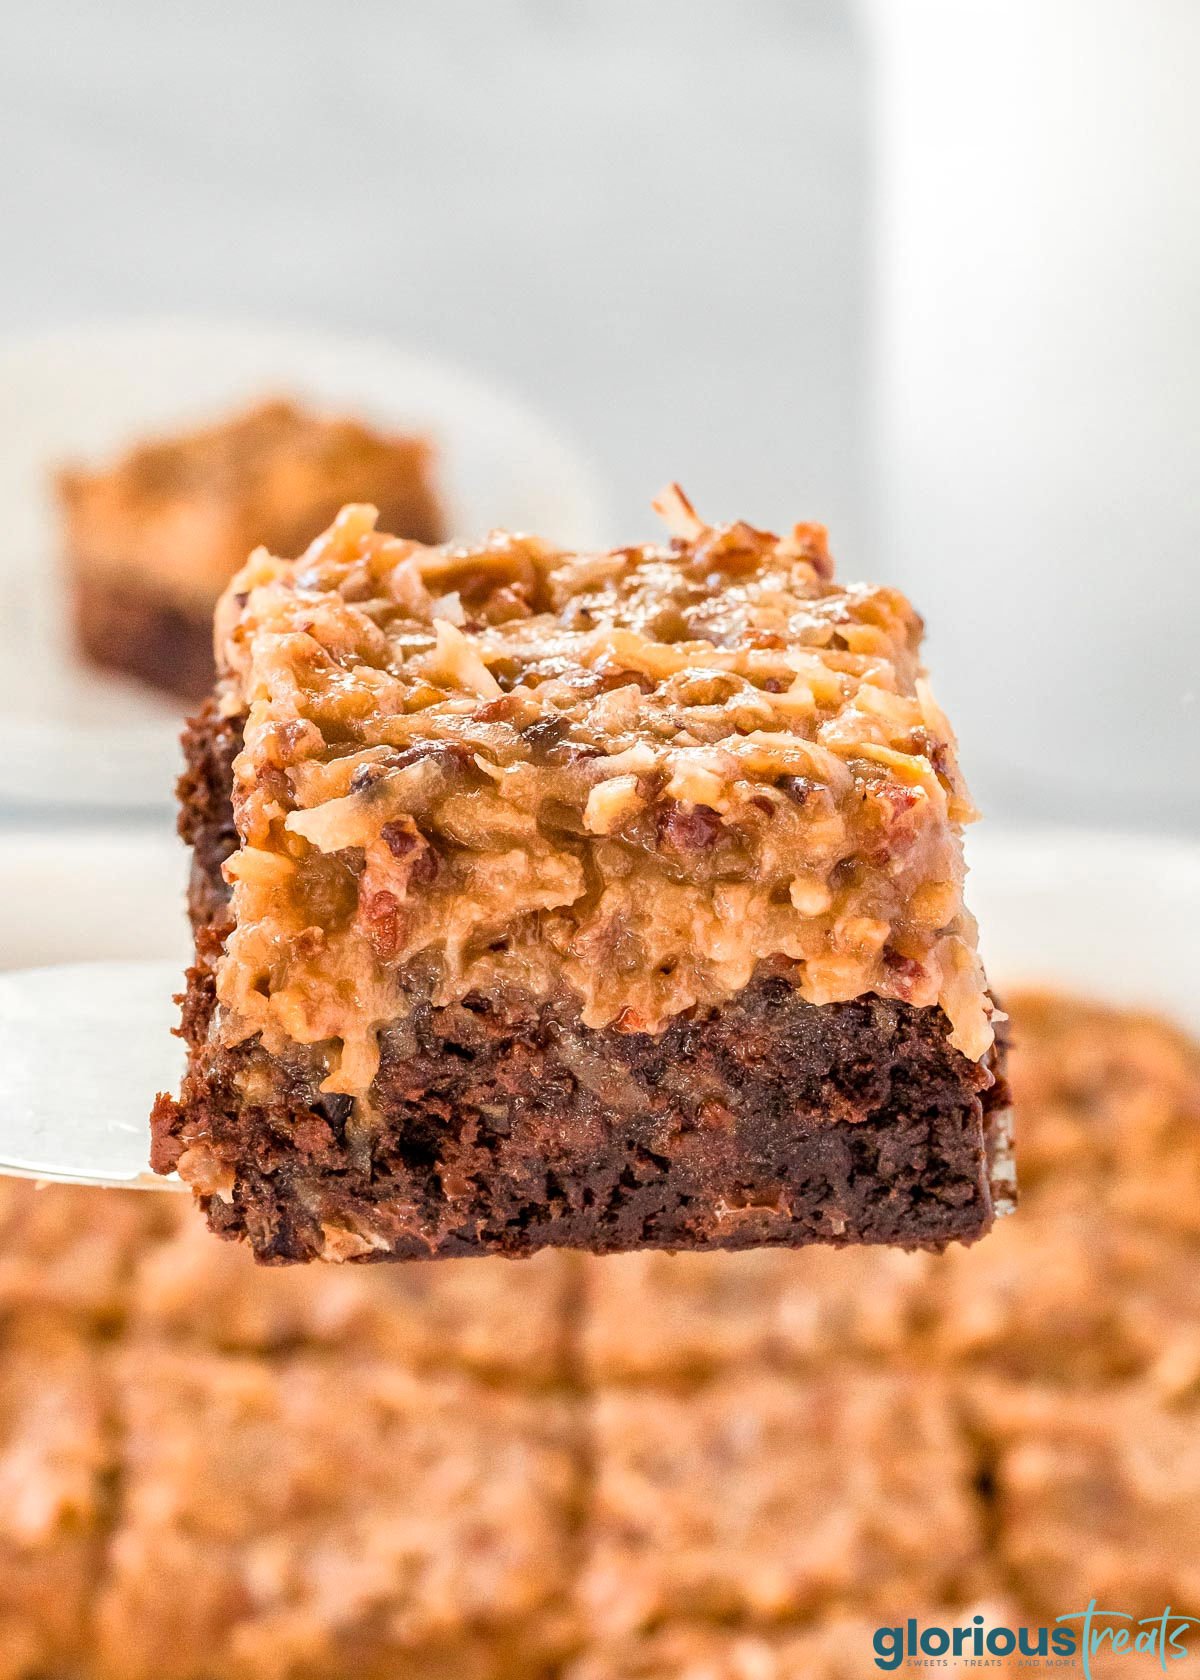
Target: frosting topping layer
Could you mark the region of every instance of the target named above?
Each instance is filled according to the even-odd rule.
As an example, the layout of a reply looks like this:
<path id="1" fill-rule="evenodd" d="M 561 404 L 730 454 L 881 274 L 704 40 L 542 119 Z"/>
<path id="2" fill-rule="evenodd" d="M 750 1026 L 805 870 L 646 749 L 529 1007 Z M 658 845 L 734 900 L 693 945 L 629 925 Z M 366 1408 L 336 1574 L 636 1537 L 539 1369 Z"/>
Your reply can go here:
<path id="1" fill-rule="evenodd" d="M 479 547 L 429 548 L 376 533 L 372 509 L 352 506 L 296 561 L 255 553 L 224 595 L 216 623 L 223 709 L 245 720 L 233 798 L 241 848 L 227 863 L 236 920 L 217 979 L 228 1041 L 259 1035 L 272 1055 L 307 1046 L 326 1090 L 365 1097 L 377 1067 L 379 1034 L 418 995 L 446 1004 L 476 993 L 571 994 L 585 1026 L 656 1032 L 679 1011 L 717 1004 L 744 987 L 763 962 L 783 966 L 806 999 L 818 1005 L 870 993 L 945 1010 L 956 1047 L 977 1060 L 991 1045 L 990 1007 L 962 894 L 961 826 L 973 817 L 950 730 L 921 673 L 919 616 L 896 590 L 836 583 L 822 528 L 802 524 L 782 539 L 742 524 L 708 528 L 674 489 L 658 505 L 676 533 L 666 543 L 593 554 L 565 553 L 533 537 L 495 533 Z"/>

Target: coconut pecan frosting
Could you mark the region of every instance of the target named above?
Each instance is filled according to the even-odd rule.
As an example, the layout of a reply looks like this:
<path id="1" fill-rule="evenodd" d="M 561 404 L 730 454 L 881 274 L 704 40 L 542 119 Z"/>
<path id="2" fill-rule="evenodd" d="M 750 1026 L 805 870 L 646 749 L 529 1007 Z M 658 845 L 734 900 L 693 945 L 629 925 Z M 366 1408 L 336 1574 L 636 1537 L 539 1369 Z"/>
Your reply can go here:
<path id="1" fill-rule="evenodd" d="M 815 1005 L 872 994 L 944 1010 L 956 1049 L 979 1060 L 992 1042 L 991 1009 L 962 892 L 961 826 L 976 815 L 958 769 L 953 735 L 922 674 L 919 616 L 895 589 L 837 584 L 822 527 L 799 524 L 783 538 L 740 524 L 706 526 L 675 486 L 656 503 L 670 540 L 601 553 L 569 553 L 535 537 L 496 532 L 478 546 L 427 547 L 376 532 L 374 510 L 351 505 L 299 560 L 255 552 L 223 597 L 215 627 L 222 710 L 244 721 L 233 796 L 240 847 L 227 864 L 235 922 L 218 969 L 219 1031 L 227 1044 L 257 1036 L 271 1056 L 303 1054 L 327 1091 L 365 1098 L 378 1065 L 380 1034 L 419 998 L 443 1005 L 475 994 L 573 998 L 584 1026 L 656 1033 L 678 1012 L 722 1004 L 770 964 Z"/>

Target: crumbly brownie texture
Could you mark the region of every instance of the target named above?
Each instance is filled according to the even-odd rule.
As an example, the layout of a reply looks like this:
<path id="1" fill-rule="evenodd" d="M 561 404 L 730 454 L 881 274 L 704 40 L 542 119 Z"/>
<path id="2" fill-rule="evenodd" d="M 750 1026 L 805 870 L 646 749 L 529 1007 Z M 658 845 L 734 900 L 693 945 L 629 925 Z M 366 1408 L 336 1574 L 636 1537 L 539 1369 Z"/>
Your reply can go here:
<path id="1" fill-rule="evenodd" d="M 255 556 L 225 598 L 220 617 L 226 673 L 219 697 L 188 729 L 182 831 L 195 849 L 192 908 L 199 932 L 184 1021 L 192 1055 L 181 1104 L 158 1104 L 154 1164 L 179 1170 L 204 1197 L 213 1225 L 272 1261 L 526 1252 L 546 1244 L 610 1250 L 862 1242 L 935 1247 L 981 1235 L 1012 1190 L 990 1015 L 961 893 L 960 822 L 970 815 L 947 732 L 917 672 L 918 620 L 894 592 L 836 588 L 820 533 L 803 527 L 783 542 L 740 525 L 612 555 L 568 556 L 527 538 L 496 537 L 484 551 L 431 550 L 377 535 L 363 510 L 349 509 L 300 563 Z"/>
<path id="2" fill-rule="evenodd" d="M 592 1258 L 551 1252 L 519 1264 L 491 1258 L 414 1267 L 255 1268 L 243 1246 L 213 1243 L 186 1197 L 0 1185 L 0 1680 L 372 1680 L 697 1680 L 859 1680 L 875 1672 L 872 1633 L 882 1623 L 1039 1625 L 1103 1592 L 1118 1607 L 1157 1618 L 1166 1602 L 1196 1612 L 1195 1533 L 1200 1532 L 1197 1236 L 1185 1210 L 1152 1202 L 1155 1178 L 1179 1196 L 1200 1130 L 1200 1049 L 1163 1024 L 1058 999 L 1012 998 L 1016 1117 L 1025 1149 L 1044 1163 L 1066 1147 L 1084 1169 L 1090 1129 L 1098 1143 L 1087 1189 L 1097 1260 L 1088 1256 L 1087 1211 L 1049 1169 L 1036 1176 L 1020 1215 L 978 1246 L 934 1257 L 871 1249 Z M 636 1576 L 633 1605 L 735 1602 L 745 1607 L 734 1623 L 672 1609 L 648 1627 L 598 1609 L 600 1570 L 617 1583 Z M 1127 1668 L 1106 1646 L 1093 1671 L 1135 1680 L 1154 1659 L 1140 1652 Z M 1109 1152 L 1125 1126 L 1138 1147 Z M 464 1498 L 482 1524 L 461 1526 Z"/>
<path id="3" fill-rule="evenodd" d="M 198 702 L 213 684 L 212 611 L 218 596 L 255 544 L 262 541 L 282 552 L 299 552 L 325 527 L 346 501 L 369 500 L 378 505 L 392 528 L 422 541 L 435 543 L 443 533 L 442 515 L 432 488 L 432 450 L 421 438 L 380 434 L 357 421 L 312 414 L 287 401 L 271 400 L 210 427 L 138 446 L 107 470 L 69 469 L 58 480 L 77 643 L 87 660 Z"/>
<path id="4" fill-rule="evenodd" d="M 177 788 L 180 803 L 179 834 L 190 849 L 191 858 L 187 892 L 188 915 L 198 940 L 203 935 L 206 949 L 217 947 L 229 930 L 229 889 L 223 874 L 223 865 L 238 847 L 232 799 L 233 765 L 241 746 L 241 727 L 220 716 L 215 706 L 208 701 L 197 718 L 185 723 L 182 739 L 186 768 Z"/>

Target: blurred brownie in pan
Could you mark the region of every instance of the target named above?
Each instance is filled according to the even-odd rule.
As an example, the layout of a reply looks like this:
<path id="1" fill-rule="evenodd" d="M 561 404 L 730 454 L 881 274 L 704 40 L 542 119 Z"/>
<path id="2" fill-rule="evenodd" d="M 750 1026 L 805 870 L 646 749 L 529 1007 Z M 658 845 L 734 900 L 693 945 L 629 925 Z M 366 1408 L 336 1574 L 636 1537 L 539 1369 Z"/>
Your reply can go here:
<path id="1" fill-rule="evenodd" d="M 807 1378 L 755 1371 L 722 1378 L 686 1395 L 657 1389 L 599 1390 L 591 1402 L 589 1423 L 595 1474 L 588 1501 L 584 1556 L 578 1587 L 583 1624 L 596 1637 L 611 1638 L 689 1619 L 767 1627 L 799 1621 L 836 1606 L 891 1616 L 926 1602 L 953 1602 L 978 1589 L 987 1561 L 969 1444 L 959 1428 L 954 1397 L 937 1373 L 874 1372 L 832 1364 Z"/>
<path id="2" fill-rule="evenodd" d="M 929 1296 L 938 1288 L 937 1259 L 927 1253 L 863 1246 L 849 1250 L 813 1245 L 802 1250 L 760 1249 L 734 1255 L 717 1252 L 677 1254 L 651 1251 L 584 1260 L 579 1360 L 588 1380 L 600 1383 L 685 1383 L 759 1364 L 780 1369 L 815 1369 L 831 1358 L 860 1357 L 867 1360 L 898 1358 L 914 1345 L 927 1317 Z M 986 1245 L 956 1254 L 987 1252 L 1003 1233 L 995 1233 Z M 1007 1230 L 1023 1221 L 1006 1222 Z"/>
<path id="3" fill-rule="evenodd" d="M 563 1671 L 563 1680 L 858 1680 L 891 1668 L 894 1646 L 888 1628 L 880 1629 L 880 1617 L 840 1611 L 811 1626 L 767 1630 L 713 1625 L 697 1621 L 672 1621 L 648 1633 L 609 1642 L 597 1642 Z M 974 1630 L 974 1617 L 981 1616 L 986 1627 L 1020 1625 L 1020 1612 L 999 1593 L 961 1607 L 943 1605 L 911 1606 L 917 1626 Z M 985 1665 L 974 1653 L 974 1636 L 960 1639 L 961 1655 L 939 1658 L 936 1670 L 947 1680 L 965 1680 Z M 989 1659 L 987 1668 L 1029 1673 L 1030 1661 Z M 901 1641 L 910 1617 L 902 1618 Z M 882 1666 L 876 1659 L 880 1654 L 888 1659 Z M 905 1663 L 911 1673 L 917 1665 Z M 881 1633 L 888 1643 L 878 1643 Z"/>
<path id="4" fill-rule="evenodd" d="M 423 438 L 379 432 L 354 419 L 323 416 L 275 398 L 212 425 L 138 445 L 110 467 L 93 470 L 72 467 L 59 474 L 58 493 L 64 528 L 69 592 L 77 646 L 87 661 L 197 702 L 213 685 L 212 614 L 218 597 L 254 545 L 261 542 L 281 552 L 298 552 L 320 533 L 346 501 L 376 501 L 391 528 L 429 543 L 442 537 L 442 518 L 433 486 L 433 451 Z"/>
<path id="5" fill-rule="evenodd" d="M 433 1266 L 257 1268 L 241 1245 L 214 1242 L 188 1196 L 141 1197 L 142 1201 L 169 1202 L 178 1225 L 167 1239 L 144 1247 L 133 1275 L 128 1323 L 135 1334 L 196 1346 L 274 1356 L 302 1346 L 343 1358 L 368 1356 L 411 1371 L 459 1369 L 489 1381 L 543 1389 L 566 1380 L 571 1362 L 574 1315 L 578 1298 L 576 1256 L 549 1250 L 522 1261 L 459 1259 Z"/>
<path id="6" fill-rule="evenodd" d="M 149 1345 L 122 1349 L 114 1361 L 119 1404 L 121 1505 L 94 1611 L 96 1672 L 113 1680 L 190 1680 L 199 1675 L 242 1680 L 337 1680 L 542 1680 L 569 1639 L 568 1587 L 578 1489 L 569 1410 L 555 1396 L 516 1396 L 459 1378 L 428 1378 L 377 1360 L 328 1361 L 301 1352 L 270 1365 L 261 1360 Z"/>
<path id="7" fill-rule="evenodd" d="M 194 848 L 192 910 L 198 948 L 183 1012 L 190 1060 L 181 1098 L 156 1104 L 153 1161 L 193 1184 L 217 1232 L 246 1239 L 263 1261 L 523 1254 L 547 1245 L 600 1251 L 870 1242 L 932 1248 L 982 1235 L 1011 1194 L 1002 1081 L 973 923 L 962 902 L 961 825 L 972 816 L 947 723 L 931 698 L 919 662 L 920 619 L 896 591 L 836 584 L 821 529 L 802 525 L 782 540 L 744 525 L 707 528 L 675 491 L 660 505 L 675 533 L 669 543 L 596 554 L 566 553 L 534 538 L 496 534 L 478 548 L 428 548 L 377 533 L 371 509 L 349 507 L 299 561 L 254 554 L 218 608 L 219 689 L 188 732 L 181 829 Z"/>
<path id="8" fill-rule="evenodd" d="M 980 1381 L 968 1393 L 993 1506 L 994 1544 L 1006 1576 L 1027 1606 L 1046 1616 L 1060 1615 L 1062 1605 L 1081 1613 L 1090 1601 L 1157 1620 L 1166 1605 L 1194 1618 L 1200 1595 L 1200 1553 L 1196 1544 L 1200 1514 L 1200 1448 L 1194 1407 L 1148 1383 L 1117 1384 L 1105 1391 L 1066 1393 L 1056 1386 Z"/>
<path id="9" fill-rule="evenodd" d="M 42 1677 L 90 1674 L 89 1612 L 100 1567 L 110 1498 L 113 1446 L 110 1436 L 110 1403 L 101 1355 L 67 1324 L 32 1311 L 0 1327 L 0 1629 L 0 1674 L 9 1680 L 37 1680 Z"/>

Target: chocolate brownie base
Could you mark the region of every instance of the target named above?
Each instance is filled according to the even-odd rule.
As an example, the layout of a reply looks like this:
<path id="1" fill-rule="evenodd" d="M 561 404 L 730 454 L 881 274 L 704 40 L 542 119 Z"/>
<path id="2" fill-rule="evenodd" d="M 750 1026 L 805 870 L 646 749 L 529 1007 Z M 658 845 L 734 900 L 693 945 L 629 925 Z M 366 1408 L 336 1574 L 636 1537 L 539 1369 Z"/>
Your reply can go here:
<path id="1" fill-rule="evenodd" d="M 181 829 L 195 850 L 191 905 L 198 947 L 183 1008 L 190 1063 L 180 1102 L 161 1097 L 153 1114 L 153 1166 L 164 1172 L 203 1156 L 208 1220 L 219 1234 L 247 1239 L 260 1261 L 415 1258 L 498 1252 L 518 1256 L 548 1245 L 609 1252 L 639 1248 L 706 1249 L 868 1243 L 939 1249 L 986 1233 L 1003 1193 L 1006 1163 L 1003 1081 L 953 1048 L 942 1011 L 871 997 L 818 1008 L 802 999 L 784 975 L 763 968 L 744 991 L 719 1008 L 676 1017 L 660 1035 L 584 1028 L 572 1004 L 474 996 L 450 1007 L 419 1006 L 385 1035 L 369 1132 L 354 1126 L 349 1099 L 315 1094 L 297 1069 L 263 1059 L 255 1044 L 224 1047 L 209 1039 L 215 1006 L 214 969 L 227 928 L 219 864 L 235 847 L 227 790 L 238 733 L 209 707 L 188 729 Z M 237 1080 L 253 1057 L 261 1101 L 247 1103 Z"/>
<path id="2" fill-rule="evenodd" d="M 91 664 L 197 703 L 211 691 L 214 679 L 212 611 L 199 611 L 139 584 L 101 575 L 90 575 L 78 568 L 70 586 L 76 643 L 81 656 Z"/>
<path id="3" fill-rule="evenodd" d="M 180 800 L 179 833 L 191 850 L 191 866 L 188 890 L 188 911 L 193 930 L 198 935 L 203 928 L 224 926 L 230 892 L 221 872 L 222 864 L 236 851 L 238 840 L 232 805 L 233 761 L 241 747 L 241 723 L 223 718 L 213 700 L 207 700 L 198 715 L 186 722 L 181 739 L 186 768 L 176 788 Z"/>

